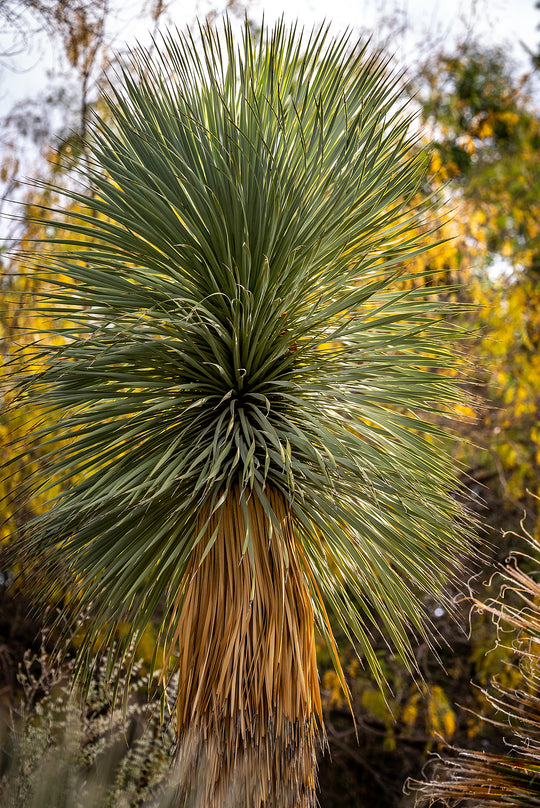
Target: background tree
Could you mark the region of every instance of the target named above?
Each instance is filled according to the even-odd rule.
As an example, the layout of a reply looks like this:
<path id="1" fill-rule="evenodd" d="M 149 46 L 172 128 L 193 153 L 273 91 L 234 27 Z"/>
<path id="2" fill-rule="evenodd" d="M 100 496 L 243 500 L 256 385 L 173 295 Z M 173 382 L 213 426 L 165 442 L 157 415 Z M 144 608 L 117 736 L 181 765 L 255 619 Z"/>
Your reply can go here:
<path id="1" fill-rule="evenodd" d="M 470 301 L 480 306 L 474 322 L 481 336 L 475 351 L 487 370 L 483 394 L 491 406 L 484 413 L 478 432 L 484 454 L 477 453 L 469 462 L 487 481 L 487 473 L 499 482 L 498 496 L 520 511 L 522 501 L 535 514 L 537 504 L 526 496 L 527 489 L 536 494 L 540 483 L 538 460 L 540 447 L 537 427 L 539 406 L 538 391 L 537 336 L 540 319 L 538 259 L 540 252 L 540 202 L 538 191 L 540 176 L 540 123 L 537 112 L 527 96 L 525 79 L 515 78 L 501 50 L 486 50 L 470 44 L 454 57 L 443 57 L 428 75 L 429 88 L 423 105 L 427 123 L 437 132 L 438 144 L 434 159 L 443 179 L 451 182 L 453 204 L 457 204 L 461 237 L 454 247 L 455 260 L 468 267 L 466 293 Z"/>

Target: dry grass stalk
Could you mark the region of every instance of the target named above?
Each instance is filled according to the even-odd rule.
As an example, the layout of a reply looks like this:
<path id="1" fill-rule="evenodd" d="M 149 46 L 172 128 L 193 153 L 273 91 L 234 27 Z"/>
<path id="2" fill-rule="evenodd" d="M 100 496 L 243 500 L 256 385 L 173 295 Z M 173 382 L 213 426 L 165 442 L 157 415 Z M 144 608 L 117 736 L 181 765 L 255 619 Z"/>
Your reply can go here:
<path id="1" fill-rule="evenodd" d="M 532 761 L 529 766 L 524 759 L 459 749 L 459 757 L 455 759 L 445 758 L 434 771 L 432 782 L 421 785 L 416 805 L 430 805 L 459 806 L 475 808 L 496 808 L 502 805 L 512 808 L 526 808 L 540 805 L 540 796 L 535 785 L 538 778 L 538 765 Z"/>
<path id="2" fill-rule="evenodd" d="M 519 567 L 520 558 L 536 564 L 540 547 L 531 534 L 524 530 L 526 537 L 534 552 L 532 556 L 513 552 L 497 572 L 503 577 L 498 596 L 484 601 L 472 597 L 474 609 L 491 614 L 501 636 L 506 635 L 504 641 L 518 656 L 521 679 L 518 687 L 507 688 L 494 679 L 490 689 L 483 692 L 492 709 L 492 717 L 482 719 L 499 728 L 508 748 L 507 755 L 455 748 L 454 757 L 444 756 L 437 761 L 431 773 L 429 782 L 411 783 L 418 793 L 416 805 L 473 806 L 477 808 L 495 808 L 500 805 L 509 808 L 526 808 L 540 805 L 540 585 L 537 571 L 527 572 Z"/>
<path id="3" fill-rule="evenodd" d="M 272 528 L 260 501 L 254 493 L 247 506 L 254 558 L 243 552 L 246 535 L 246 526 L 238 490 L 231 492 L 221 510 L 211 516 L 206 527 L 208 538 L 200 540 L 188 569 L 178 625 L 169 654 L 179 654 L 175 667 L 179 674 L 177 709 L 180 766 L 184 771 L 184 804 L 202 804 L 216 808 L 224 806 L 311 806 L 315 804 L 315 750 L 322 719 L 314 634 L 314 615 L 309 591 L 300 566 L 290 511 L 283 495 L 278 490 L 267 490 L 267 499 L 280 525 L 280 532 Z M 205 548 L 217 527 L 215 542 L 204 559 Z M 199 527 L 208 520 L 209 512 L 203 510 L 199 516 Z M 186 803 L 188 791 L 194 792 Z"/>

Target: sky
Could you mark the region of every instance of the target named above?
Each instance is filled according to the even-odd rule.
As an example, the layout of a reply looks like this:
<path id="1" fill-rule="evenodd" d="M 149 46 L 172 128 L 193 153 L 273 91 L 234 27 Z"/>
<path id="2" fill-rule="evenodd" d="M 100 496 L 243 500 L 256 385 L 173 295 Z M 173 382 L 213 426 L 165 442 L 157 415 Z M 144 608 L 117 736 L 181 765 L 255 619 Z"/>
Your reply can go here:
<path id="1" fill-rule="evenodd" d="M 392 35 L 388 46 L 406 61 L 415 58 L 429 40 L 447 44 L 473 29 L 485 41 L 492 43 L 505 43 L 519 61 L 526 63 L 526 52 L 521 43 L 533 51 L 540 43 L 540 12 L 534 8 L 536 0 L 329 0 L 236 0 L 239 7 L 244 5 L 252 19 L 260 20 L 263 14 L 268 22 L 272 22 L 282 15 L 291 20 L 298 20 L 308 28 L 324 20 L 328 21 L 336 28 L 351 27 L 371 31 L 376 40 L 388 38 L 389 25 L 381 25 L 381 20 L 391 21 Z M 46 85 L 51 71 L 57 69 L 54 43 L 44 40 L 34 41 L 32 49 L 24 50 L 12 59 L 9 70 L 0 68 L 0 104 L 7 105 L 14 99 L 30 94 Z M 145 40 L 149 23 L 138 20 L 133 9 L 142 4 L 128 0 L 112 0 L 110 5 L 116 12 L 111 16 L 107 38 L 117 49 L 137 38 Z M 203 17 L 225 0 L 173 0 L 168 3 L 170 20 L 182 27 L 198 17 Z M 0 31 L 0 47 L 10 34 Z"/>
<path id="2" fill-rule="evenodd" d="M 308 29 L 325 20 L 331 24 L 334 31 L 348 27 L 370 34 L 376 44 L 385 45 L 389 51 L 394 53 L 401 64 L 410 63 L 428 53 L 452 50 L 452 43 L 474 33 L 485 44 L 503 44 L 513 55 L 519 69 L 524 72 L 531 67 L 526 48 L 535 53 L 540 43 L 540 11 L 535 9 L 535 0 L 234 0 L 237 11 L 245 8 L 252 21 L 259 22 L 263 15 L 270 24 L 283 15 L 289 20 L 297 20 Z M 29 46 L 22 48 L 10 59 L 0 59 L 0 121 L 6 118 L 15 105 L 32 98 L 33 110 L 39 109 L 39 98 L 64 85 L 69 89 L 58 54 L 59 48 L 52 38 L 34 36 L 28 39 Z M 148 16 L 142 21 L 136 10 L 151 5 L 147 0 L 109 0 L 111 10 L 105 39 L 109 50 L 121 51 L 126 43 L 133 44 L 137 40 L 148 43 Z M 169 12 L 163 24 L 172 23 L 182 27 L 226 4 L 226 0 L 169 0 L 165 4 Z M 0 52 L 5 54 L 9 41 L 9 31 L 0 24 Z M 540 76 L 533 97 L 540 99 Z M 25 0 L 19 0 L 23 9 Z"/>
<path id="3" fill-rule="evenodd" d="M 297 18 L 309 26 L 326 18 L 338 27 L 367 28 L 406 63 L 420 57 L 428 44 L 437 42 L 447 48 L 456 40 L 472 34 L 491 44 L 504 44 L 511 51 L 519 65 L 528 71 L 530 64 L 527 49 L 535 53 L 540 42 L 540 11 L 535 8 L 535 0 L 325 0 L 258 0 L 254 4 L 260 16 L 264 12 L 267 19 L 271 22 L 282 14 L 290 18 Z M 378 24 L 384 19 L 395 32 L 388 41 L 388 26 Z"/>
<path id="4" fill-rule="evenodd" d="M 331 23 L 334 30 L 349 27 L 370 35 L 376 44 L 385 46 L 402 65 L 411 64 L 429 53 L 451 50 L 452 44 L 467 37 L 479 37 L 483 44 L 503 45 L 508 54 L 512 54 L 519 72 L 530 71 L 530 53 L 536 53 L 540 45 L 540 10 L 535 8 L 536 0 L 233 0 L 240 10 L 245 8 L 251 20 L 260 21 L 263 16 L 268 23 L 272 23 L 282 16 L 291 21 L 297 20 L 308 29 L 324 21 Z M 170 0 L 170 20 L 182 27 L 216 9 L 219 2 L 225 5 L 226 0 Z M 120 48 L 123 41 L 139 37 L 144 40 L 145 31 L 133 18 L 131 0 L 110 0 L 118 5 L 119 13 L 115 44 Z M 540 75 L 533 88 L 535 100 L 540 104 Z"/>
<path id="5" fill-rule="evenodd" d="M 256 24 L 263 16 L 270 24 L 283 15 L 290 21 L 298 20 L 307 29 L 326 20 L 336 32 L 346 27 L 371 35 L 376 45 L 385 45 L 403 66 L 431 53 L 451 52 L 453 43 L 475 35 L 485 45 L 503 45 L 508 54 L 512 54 L 518 70 L 524 72 L 530 70 L 530 58 L 527 52 L 537 52 L 540 45 L 540 11 L 535 8 L 535 0 L 233 0 L 236 11 L 244 9 Z M 55 133 L 75 124 L 81 111 L 74 107 L 72 124 L 67 118 L 63 102 L 56 105 L 46 103 L 46 97 L 64 90 L 70 98 L 69 77 L 62 71 L 65 65 L 59 57 L 59 48 L 53 37 L 33 36 L 27 38 L 28 46 L 19 48 L 12 57 L 0 58 L 0 164 L 8 150 L 16 154 L 24 176 L 34 176 L 40 142 L 55 143 Z M 107 52 L 123 50 L 126 43 L 149 42 L 147 15 L 143 22 L 136 11 L 151 6 L 150 0 L 108 0 L 111 11 L 105 38 Z M 226 5 L 227 0 L 164 0 L 168 13 L 162 22 L 183 27 Z M 0 17 L 0 55 L 9 52 L 10 32 Z M 27 126 L 33 115 L 40 126 L 40 113 L 45 127 L 41 141 L 33 135 L 32 125 Z M 540 70 L 533 86 L 533 100 L 540 106 Z M 29 130 L 24 140 L 20 138 L 20 120 Z M 16 0 L 15 8 L 27 9 L 26 0 Z M 80 99 L 80 90 L 71 91 L 71 99 Z M 5 227 L 5 217 L 0 218 L 0 233 Z M 240 26 L 241 12 L 236 19 Z"/>
<path id="6" fill-rule="evenodd" d="M 437 37 L 444 41 L 451 40 L 453 36 L 462 34 L 471 28 L 490 41 L 516 44 L 522 41 L 533 50 L 540 40 L 540 11 L 535 9 L 535 0 L 243 0 L 250 18 L 261 19 L 263 14 L 268 22 L 272 22 L 282 15 L 291 20 L 297 19 L 307 27 L 325 20 L 338 27 L 368 28 L 377 33 L 377 25 L 381 20 L 389 18 L 406 30 L 397 36 L 395 43 L 397 50 L 404 46 L 410 50 L 421 45 L 423 40 Z M 173 5 L 175 17 L 182 23 L 188 22 L 198 15 L 203 17 L 208 9 L 215 8 L 217 0 L 181 0 Z M 129 6 L 129 0 L 119 0 Z"/>
<path id="7" fill-rule="evenodd" d="M 380 0 L 332 0 L 331 6 L 321 0 L 272 0 L 265 4 L 268 14 L 278 15 L 284 11 L 301 19 L 321 17 L 331 9 L 331 20 L 340 25 L 362 25 L 366 17 L 377 18 L 396 9 L 405 18 L 409 18 L 418 29 L 447 30 L 461 19 L 472 19 L 484 29 L 491 29 L 496 36 L 527 36 L 538 21 L 540 14 L 534 10 L 534 0 L 492 0 L 488 2 L 481 0 L 400 0 L 396 2 Z"/>

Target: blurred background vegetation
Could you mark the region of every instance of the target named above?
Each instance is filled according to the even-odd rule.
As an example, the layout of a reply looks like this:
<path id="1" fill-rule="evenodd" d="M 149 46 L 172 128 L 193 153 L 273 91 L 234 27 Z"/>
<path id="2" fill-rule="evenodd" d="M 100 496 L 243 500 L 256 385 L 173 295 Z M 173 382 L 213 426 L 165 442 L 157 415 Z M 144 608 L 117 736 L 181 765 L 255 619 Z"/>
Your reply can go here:
<path id="1" fill-rule="evenodd" d="M 538 89 L 540 51 L 525 53 L 518 69 L 505 46 L 488 45 L 470 29 L 460 42 L 425 41 L 421 55 L 403 72 L 403 90 L 418 111 L 419 148 L 431 141 L 431 177 L 423 192 L 438 197 L 440 216 L 432 250 L 417 259 L 436 284 L 447 283 L 449 295 L 471 305 L 461 317 L 470 390 L 479 403 L 475 411 L 467 405 L 457 410 L 451 428 L 464 436 L 456 460 L 462 470 L 463 492 L 484 525 L 480 538 L 486 566 L 454 596 L 461 602 L 461 620 L 456 624 L 437 603 L 429 604 L 441 636 L 440 661 L 424 646 L 416 650 L 424 681 L 415 684 L 380 640 L 379 653 L 394 692 L 387 703 L 344 640 L 340 651 L 354 699 L 352 717 L 321 642 L 319 662 L 330 750 L 320 762 L 320 805 L 353 808 L 370 804 L 382 807 L 414 805 L 415 796 L 402 791 L 408 777 L 418 778 L 429 753 L 440 753 L 446 744 L 497 754 L 506 749 L 500 728 L 480 719 L 491 716 L 493 707 L 483 691 L 495 675 L 506 690 L 525 686 L 512 642 L 501 642 L 489 610 L 469 616 L 471 594 L 484 599 L 498 590 L 484 587 L 511 549 L 523 549 L 519 526 L 522 519 L 531 538 L 539 541 L 540 447 L 540 116 Z M 70 793 L 89 805 L 149 805 L 170 763 L 171 739 L 144 708 L 145 660 L 152 656 L 155 639 L 150 630 L 140 643 L 139 699 L 135 693 L 126 717 L 111 714 L 114 697 L 99 680 L 84 711 L 68 698 L 69 664 L 59 669 L 49 666 L 49 640 L 42 634 L 43 618 L 32 610 L 32 592 L 25 588 L 24 571 L 11 569 L 0 559 L 0 775 L 1 804 L 42 805 L 43 761 L 51 749 L 61 748 L 73 782 L 53 805 L 75 805 Z M 17 350 L 29 340 L 27 307 L 29 296 L 38 291 L 20 276 L 18 253 L 31 247 L 38 254 L 43 233 L 32 219 L 35 209 L 56 202 L 52 188 L 27 184 L 25 177 L 76 183 L 85 163 L 84 137 L 89 116 L 101 105 L 101 71 L 114 68 L 115 53 L 105 33 L 111 11 L 107 0 L 0 0 L 0 25 L 9 26 L 12 41 L 2 40 L 4 73 L 17 50 L 28 48 L 32 37 L 50 36 L 63 62 L 63 78 L 38 98 L 16 98 L 0 114 L 0 265 L 0 333 L 3 367 L 17 362 Z M 0 443 L 6 472 L 0 481 L 0 549 L 43 507 L 39 499 L 28 505 L 10 494 L 44 458 L 12 448 L 42 414 L 30 411 L 16 420 L 9 416 L 10 390 L 4 385 L 0 402 Z M 156 31 L 170 19 L 171 5 L 155 0 L 139 10 L 146 28 Z M 385 15 L 387 42 L 399 34 L 400 20 Z M 232 1 L 227 6 L 230 16 L 250 15 L 250 6 Z"/>

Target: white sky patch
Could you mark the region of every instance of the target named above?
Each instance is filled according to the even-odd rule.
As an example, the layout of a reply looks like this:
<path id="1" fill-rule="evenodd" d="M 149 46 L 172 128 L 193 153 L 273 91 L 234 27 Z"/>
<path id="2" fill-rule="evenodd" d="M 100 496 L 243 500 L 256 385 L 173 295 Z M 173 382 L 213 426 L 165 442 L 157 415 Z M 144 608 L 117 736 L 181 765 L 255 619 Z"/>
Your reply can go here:
<path id="1" fill-rule="evenodd" d="M 283 15 L 288 23 L 297 21 L 308 30 L 326 20 L 336 34 L 345 28 L 372 36 L 375 45 L 382 45 L 403 65 L 420 62 L 441 51 L 452 52 L 453 43 L 477 37 L 482 45 L 503 45 L 522 73 L 530 69 L 530 53 L 537 52 L 540 44 L 540 11 L 535 9 L 535 0 L 334 0 L 330 3 L 326 0 L 237 0 L 237 11 L 244 7 L 250 18 L 257 24 L 265 17 L 267 23 L 272 24 Z M 28 48 L 0 59 L 0 120 L 5 120 L 14 110 L 19 114 L 8 129 L 0 132 L 0 160 L 7 144 L 17 152 L 23 177 L 34 176 L 41 142 L 55 143 L 55 133 L 69 132 L 79 121 L 80 90 L 75 77 L 67 71 L 59 42 L 44 35 L 28 36 Z M 148 7 L 146 0 L 111 0 L 105 35 L 105 53 L 120 52 L 130 45 L 150 43 L 151 19 L 141 16 L 141 10 Z M 161 28 L 171 24 L 182 28 L 209 15 L 218 16 L 226 4 L 223 0 L 170 0 Z M 0 53 L 9 53 L 10 34 L 9 30 L 0 30 Z M 93 85 L 90 81 L 90 102 L 97 94 L 95 81 L 103 67 L 96 63 Z M 43 124 L 51 133 L 41 138 L 32 133 Z M 534 99 L 540 108 L 540 79 L 533 89 Z M 237 14 L 232 22 L 240 28 L 242 14 Z M 29 30 L 37 23 L 28 12 Z M 6 224 L 0 223 L 0 238 Z M 27 122 L 28 133 L 20 133 L 25 127 Z"/>
<path id="2" fill-rule="evenodd" d="M 297 20 L 307 28 L 326 20 L 337 30 L 347 27 L 372 32 L 375 40 L 388 38 L 388 31 L 392 28 L 395 34 L 387 44 L 406 60 L 415 58 L 421 49 L 431 40 L 447 46 L 454 40 L 472 33 L 479 36 L 484 44 L 506 43 L 525 67 L 528 56 L 521 43 L 534 52 L 540 40 L 540 12 L 534 8 L 535 0 L 418 0 L 334 0 L 330 3 L 325 0 L 244 0 L 245 7 L 251 19 L 259 21 L 264 17 L 271 24 L 283 15 L 289 21 Z M 0 103 L 7 104 L 46 88 L 56 67 L 58 44 L 42 37 L 32 39 L 33 47 L 20 53 L 10 61 L 10 70 L 0 64 Z M 106 38 L 109 45 L 119 50 L 136 39 L 148 42 L 149 22 L 137 16 L 138 5 L 131 0 L 112 0 Z M 182 27 L 219 9 L 219 0 L 175 0 L 169 5 L 168 16 L 173 23 Z M 0 43 L 5 49 L 8 33 L 1 32 Z"/>

